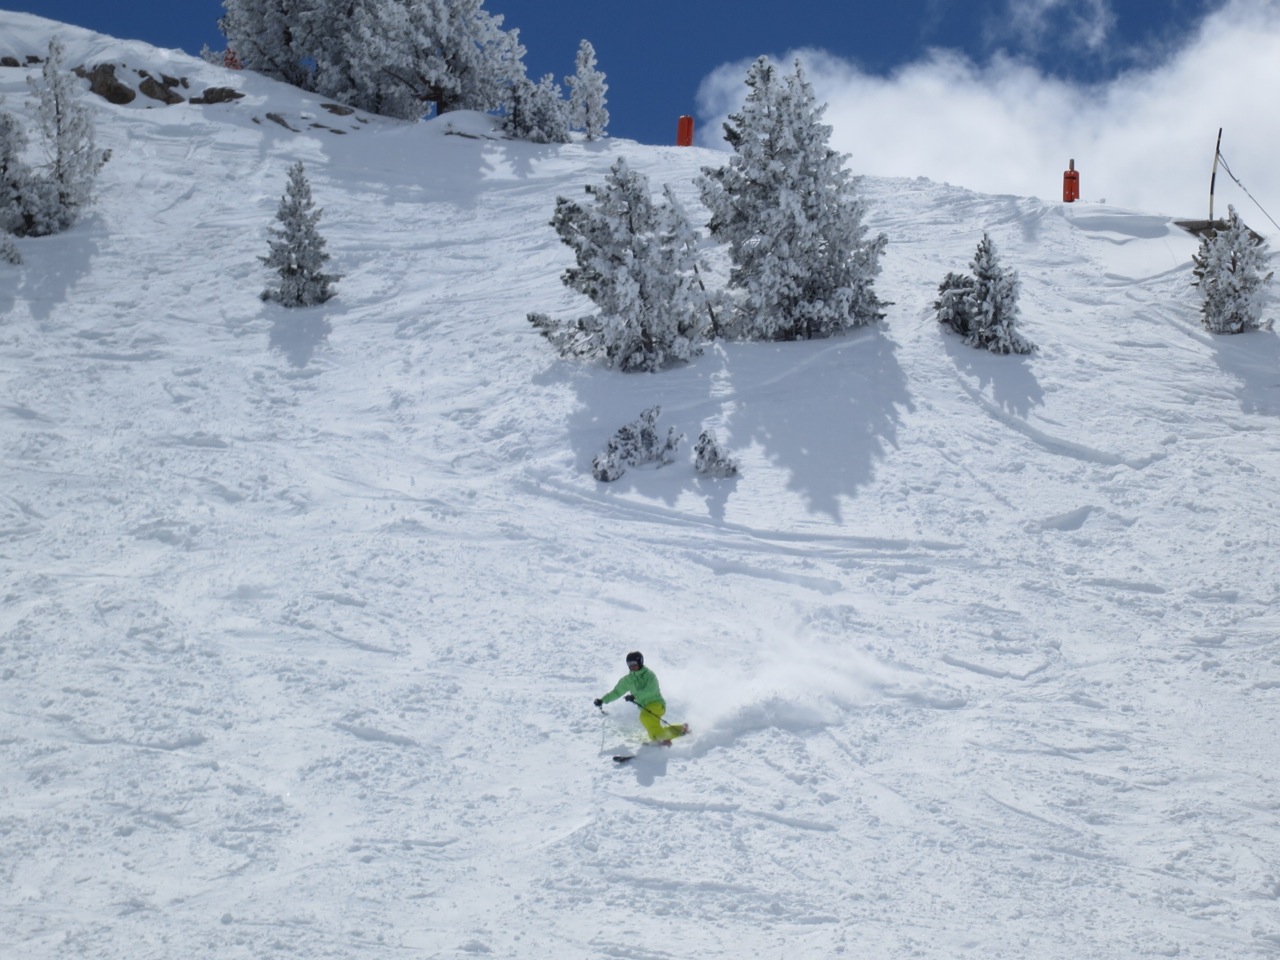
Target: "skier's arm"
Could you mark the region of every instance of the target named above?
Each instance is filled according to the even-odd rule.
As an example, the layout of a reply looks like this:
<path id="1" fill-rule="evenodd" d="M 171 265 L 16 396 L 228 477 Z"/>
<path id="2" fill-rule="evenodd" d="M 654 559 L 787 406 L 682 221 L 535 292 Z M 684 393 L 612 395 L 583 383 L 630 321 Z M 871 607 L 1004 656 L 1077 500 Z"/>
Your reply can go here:
<path id="1" fill-rule="evenodd" d="M 625 693 L 631 691 L 633 684 L 633 679 L 631 673 L 620 679 L 613 689 L 601 698 L 603 703 L 610 703 L 616 700 Z"/>

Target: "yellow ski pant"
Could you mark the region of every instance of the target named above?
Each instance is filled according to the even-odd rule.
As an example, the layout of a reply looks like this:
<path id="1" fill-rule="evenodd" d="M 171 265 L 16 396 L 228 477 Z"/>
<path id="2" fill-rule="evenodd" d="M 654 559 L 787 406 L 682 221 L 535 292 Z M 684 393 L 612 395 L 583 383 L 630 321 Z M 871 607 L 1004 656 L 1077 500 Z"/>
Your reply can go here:
<path id="1" fill-rule="evenodd" d="M 682 725 L 664 726 L 661 719 L 666 709 L 665 703 L 661 701 L 656 701 L 640 707 L 640 719 L 651 740 L 668 740 L 683 735 Z"/>

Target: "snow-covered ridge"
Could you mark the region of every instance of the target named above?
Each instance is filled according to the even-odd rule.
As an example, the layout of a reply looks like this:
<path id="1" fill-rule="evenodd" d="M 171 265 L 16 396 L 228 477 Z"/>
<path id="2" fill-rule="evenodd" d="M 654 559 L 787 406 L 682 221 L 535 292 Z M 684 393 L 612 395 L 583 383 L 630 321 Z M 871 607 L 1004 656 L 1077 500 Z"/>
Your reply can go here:
<path id="1" fill-rule="evenodd" d="M 1021 957 L 1269 956 L 1279 943 L 1277 766 L 1280 351 L 1273 333 L 1213 338 L 1201 331 L 1189 275 L 1194 241 L 1161 217 L 1094 204 L 1069 207 L 906 178 L 863 180 L 872 228 L 891 238 L 877 289 L 893 304 L 883 324 L 849 337 L 799 344 L 719 344 L 685 368 L 639 377 L 556 361 L 525 314 L 583 309 L 558 280 L 571 258 L 548 224 L 556 198 L 600 181 L 617 155 L 696 205 L 693 177 L 722 154 L 612 140 L 553 147 L 496 139 L 475 114 L 413 125 L 371 117 L 350 137 L 291 122 L 326 113 L 306 94 L 242 73 L 236 104 L 145 109 L 92 100 L 106 164 L 96 208 L 67 234 L 19 241 L 25 264 L 0 266 L 0 941 L 21 958 L 499 957 Z M 308 343 L 292 313 L 261 301 L 268 228 L 292 162 L 304 161 L 341 282 L 324 311 L 332 336 Z M 965 264 L 985 229 L 1023 280 L 1022 315 L 1036 355 L 1000 358 L 962 347 L 932 319 L 938 281 Z M 741 467 L 734 479 L 700 478 L 688 447 L 669 466 L 632 468 L 614 485 L 592 480 L 590 462 L 618 428 L 655 404 L 678 434 L 712 428 Z M 608 757 L 639 736 L 633 706 L 593 707 L 635 648 L 660 677 L 672 720 L 693 724 L 693 738 L 619 770 Z M 226 85 L 227 70 L 61 26 L 70 62 L 98 60 Z M 0 42 L 44 49 L 46 20 L 2 13 Z M 0 69 L 5 110 L 29 111 L 24 69 Z"/>

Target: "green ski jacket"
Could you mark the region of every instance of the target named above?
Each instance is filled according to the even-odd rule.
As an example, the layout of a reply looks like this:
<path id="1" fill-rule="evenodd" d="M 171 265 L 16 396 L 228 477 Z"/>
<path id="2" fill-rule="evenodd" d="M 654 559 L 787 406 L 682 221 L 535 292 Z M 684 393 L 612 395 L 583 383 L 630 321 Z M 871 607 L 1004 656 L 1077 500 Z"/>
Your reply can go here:
<path id="1" fill-rule="evenodd" d="M 604 703 L 613 702 L 629 692 L 634 696 L 637 703 L 642 707 L 657 703 L 665 704 L 661 694 L 657 677 L 649 668 L 643 667 L 637 671 L 630 671 L 620 679 L 613 689 L 601 698 Z"/>

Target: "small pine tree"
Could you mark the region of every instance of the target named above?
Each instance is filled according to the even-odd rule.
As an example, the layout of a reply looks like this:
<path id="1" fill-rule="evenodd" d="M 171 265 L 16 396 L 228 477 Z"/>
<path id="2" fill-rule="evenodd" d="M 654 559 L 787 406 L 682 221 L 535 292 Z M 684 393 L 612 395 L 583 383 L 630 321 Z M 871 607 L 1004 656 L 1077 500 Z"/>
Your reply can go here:
<path id="1" fill-rule="evenodd" d="M 972 325 L 968 340 L 972 345 L 984 347 L 992 352 L 1002 354 L 1026 354 L 1034 351 L 1034 345 L 1021 336 L 1016 329 L 1019 317 L 1018 299 L 1020 286 L 1016 272 L 1003 269 L 993 242 L 985 232 L 971 263 L 975 282 L 971 300 L 973 307 Z"/>
<path id="2" fill-rule="evenodd" d="M 276 216 L 281 226 L 270 228 L 271 237 L 268 256 L 260 258 L 266 266 L 278 272 L 281 280 L 278 287 L 265 289 L 261 297 L 289 307 L 318 305 L 325 302 L 335 295 L 330 286 L 341 277 L 323 272 L 324 265 L 331 258 L 325 250 L 326 243 L 316 228 L 323 211 L 315 208 L 310 186 L 302 162 L 297 162 L 290 169 L 287 189 L 281 200 Z"/>
<path id="3" fill-rule="evenodd" d="M 1272 328 L 1272 320 L 1262 320 L 1265 286 L 1272 280 L 1272 273 L 1267 270 L 1269 259 L 1266 242 L 1254 236 L 1243 223 L 1231 205 L 1226 229 L 1210 237 L 1202 238 L 1198 252 L 1193 257 L 1194 286 L 1198 286 L 1203 299 L 1202 319 L 1205 329 L 1211 332 L 1231 334 Z"/>
<path id="4" fill-rule="evenodd" d="M 565 356 L 599 357 L 625 371 L 653 371 L 698 355 L 709 328 L 710 308 L 698 280 L 697 235 L 671 191 L 666 188 L 664 204 L 653 203 L 648 178 L 618 158 L 603 185 L 588 185 L 585 190 L 595 203 L 589 205 L 559 197 L 551 225 L 575 254 L 576 265 L 566 270 L 562 278 L 565 285 L 589 297 L 601 309 L 599 314 L 560 324 L 544 314 L 531 314 L 528 319 Z"/>
<path id="5" fill-rule="evenodd" d="M 710 214 L 711 237 L 728 243 L 732 265 L 728 287 L 741 291 L 737 304 L 738 332 L 748 339 L 789 340 L 823 337 L 881 319 L 883 305 L 872 288 L 888 238 L 865 239 L 864 208 L 843 157 L 828 146 L 831 127 L 820 122 L 826 107 L 819 105 L 798 61 L 793 75 L 782 78 L 763 56 L 751 66 L 745 83 L 751 89 L 741 110 L 725 124 L 726 138 L 735 153 L 726 166 L 704 169 L 697 183 Z"/>
<path id="6" fill-rule="evenodd" d="M 940 298 L 935 303 L 939 321 L 951 326 L 964 336 L 966 344 L 1001 354 L 1028 354 L 1036 348 L 1017 331 L 1019 282 L 1015 272 L 1005 270 L 1001 264 L 993 241 L 985 232 L 970 265 L 973 272 L 971 278 L 949 273 L 939 288 Z"/>
<path id="7" fill-rule="evenodd" d="M 973 315 L 972 297 L 976 282 L 972 276 L 949 272 L 939 286 L 939 299 L 934 302 L 938 321 L 948 326 L 955 332 L 963 337 L 968 337 L 973 325 Z"/>
<path id="8" fill-rule="evenodd" d="M 536 85 L 526 78 L 522 78 L 514 83 L 510 89 L 503 127 L 513 137 L 537 143 L 568 143 L 570 135 L 566 104 L 561 97 L 561 91 L 552 74 L 548 74 Z"/>
<path id="9" fill-rule="evenodd" d="M 608 89 L 604 74 L 596 69 L 597 62 L 594 47 L 584 38 L 580 43 L 576 59 L 576 71 L 574 76 L 564 78 L 570 90 L 569 112 L 571 128 L 584 130 L 587 141 L 593 141 L 606 135 L 609 118 L 605 95 Z"/>
<path id="10" fill-rule="evenodd" d="M 716 478 L 727 478 L 737 476 L 739 471 L 738 464 L 721 448 L 718 438 L 713 430 L 705 428 L 700 435 L 695 448 L 695 471 L 705 476 Z"/>
<path id="11" fill-rule="evenodd" d="M 611 482 L 625 474 L 626 467 L 651 462 L 664 466 L 674 462 L 675 455 L 685 438 L 685 434 L 677 434 L 674 427 L 670 428 L 665 439 L 661 439 L 658 433 L 657 420 L 661 413 L 661 406 L 655 406 L 642 412 L 639 419 L 619 429 L 608 443 L 604 451 L 594 458 L 592 468 L 593 475 L 598 481 Z"/>
<path id="12" fill-rule="evenodd" d="M 41 236 L 60 232 L 74 224 L 82 210 L 92 202 L 95 179 L 110 153 L 96 148 L 94 126 L 88 109 L 79 102 L 73 74 L 63 70 L 64 47 L 56 36 L 50 42 L 40 81 L 30 80 L 31 87 L 38 100 L 38 115 L 46 163 L 34 171 L 20 158 L 28 136 L 11 114 L 0 114 L 0 228 L 20 235 Z"/>
<path id="13" fill-rule="evenodd" d="M 6 112 L 0 112 L 0 233 L 27 233 L 31 224 L 28 218 L 27 205 L 31 199 L 34 183 L 34 173 L 21 157 L 28 142 L 27 134 L 16 116 Z"/>

